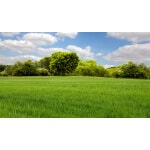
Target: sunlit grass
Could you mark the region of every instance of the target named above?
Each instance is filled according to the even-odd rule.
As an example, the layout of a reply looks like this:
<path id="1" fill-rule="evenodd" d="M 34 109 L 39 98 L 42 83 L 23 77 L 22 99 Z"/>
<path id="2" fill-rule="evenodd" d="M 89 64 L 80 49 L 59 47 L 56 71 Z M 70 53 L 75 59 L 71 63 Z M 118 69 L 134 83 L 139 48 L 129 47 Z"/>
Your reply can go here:
<path id="1" fill-rule="evenodd" d="M 25 117 L 32 118 L 55 118 L 74 118 L 72 117 L 80 118 L 82 117 L 103 118 L 118 117 L 116 118 L 128 117 L 139 117 L 137 118 L 146 117 L 150 117 L 150 80 L 128 79 L 114 79 L 110 78 L 88 77 L 0 77 L 0 117 L 27 118 Z"/>

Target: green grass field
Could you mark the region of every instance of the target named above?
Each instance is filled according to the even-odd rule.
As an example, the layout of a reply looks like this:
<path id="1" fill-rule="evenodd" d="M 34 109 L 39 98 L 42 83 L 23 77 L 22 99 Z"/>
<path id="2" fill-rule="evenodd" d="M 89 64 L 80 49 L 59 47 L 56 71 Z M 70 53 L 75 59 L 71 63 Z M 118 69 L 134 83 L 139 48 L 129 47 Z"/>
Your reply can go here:
<path id="1" fill-rule="evenodd" d="M 130 79 L 116 79 L 110 78 L 88 77 L 73 77 L 68 77 L 0 77 L 0 117 L 3 118 L 88 118 L 141 118 L 150 118 L 150 80 Z"/>

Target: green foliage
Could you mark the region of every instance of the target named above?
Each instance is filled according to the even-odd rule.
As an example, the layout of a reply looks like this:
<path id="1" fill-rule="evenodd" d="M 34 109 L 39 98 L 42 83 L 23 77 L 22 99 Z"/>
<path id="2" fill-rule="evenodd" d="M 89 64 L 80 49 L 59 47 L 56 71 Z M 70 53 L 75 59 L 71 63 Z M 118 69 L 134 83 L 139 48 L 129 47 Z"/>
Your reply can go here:
<path id="1" fill-rule="evenodd" d="M 55 54 L 54 52 L 50 58 L 50 73 L 53 75 L 59 75 L 63 76 L 67 75 L 75 70 L 78 65 L 79 59 L 79 57 L 75 54 L 77 53 L 71 52 L 56 52 Z"/>
<path id="2" fill-rule="evenodd" d="M 142 63 L 138 65 L 139 75 L 140 75 L 139 78 L 150 79 L 150 67 L 148 67 L 143 63 Z"/>
<path id="3" fill-rule="evenodd" d="M 121 77 L 121 73 L 120 66 L 118 67 L 112 67 L 107 69 L 107 74 L 104 76 L 108 77 L 117 78 Z"/>
<path id="4" fill-rule="evenodd" d="M 74 75 L 89 76 L 95 76 L 104 77 L 104 76 L 106 72 L 105 68 L 102 66 L 96 64 L 96 61 L 92 60 L 84 60 L 86 61 L 80 60 L 79 64 L 74 73 Z"/>
<path id="5" fill-rule="evenodd" d="M 1 72 L 0 71 L 0 76 L 8 76 L 7 72 L 5 70 Z"/>
<path id="6" fill-rule="evenodd" d="M 23 63 L 19 62 L 18 62 L 13 66 L 14 70 L 13 71 L 13 75 L 16 76 L 33 76 L 37 75 L 37 71 L 36 68 L 31 60 L 29 60 Z"/>
<path id="7" fill-rule="evenodd" d="M 130 61 L 130 62 L 127 63 L 129 64 L 123 64 L 121 67 L 121 76 L 125 78 L 138 78 L 139 71 L 137 65 Z"/>
<path id="8" fill-rule="evenodd" d="M 128 78 L 139 78 L 143 79 L 141 78 L 145 79 L 149 78 L 150 71 L 149 73 L 147 66 L 146 68 L 145 64 L 141 63 L 143 64 L 138 65 L 130 61 L 130 62 L 127 63 L 129 64 L 123 64 L 121 67 L 121 77 Z"/>
<path id="9" fill-rule="evenodd" d="M 135 78 L 146 79 L 150 79 L 150 71 L 149 67 L 148 67 L 143 63 L 142 63 L 138 65 L 130 61 L 131 62 L 129 62 L 126 64 L 121 65 L 121 66 L 109 68 L 107 70 L 107 75 L 105 76 L 109 77 L 113 77 L 118 78 L 118 77 L 123 78 Z"/>
<path id="10" fill-rule="evenodd" d="M 8 76 L 8 73 L 6 72 L 6 68 L 8 68 L 8 65 L 0 65 L 0 76 Z"/>
<path id="11" fill-rule="evenodd" d="M 135 78 L 146 79 L 150 79 L 150 67 L 148 67 L 143 63 L 142 63 L 138 65 L 131 61 L 126 64 L 124 64 L 120 66 L 108 68 L 106 69 L 102 66 L 97 64 L 96 61 L 92 60 L 79 60 L 79 57 L 75 54 L 77 53 L 69 52 L 55 52 L 57 53 L 53 53 L 50 57 L 45 57 L 38 62 L 38 61 L 33 62 L 29 60 L 23 63 L 24 62 L 17 62 L 13 65 L 0 65 L 0 76 L 34 76 L 38 75 L 42 76 L 53 75 L 66 76 L 64 75 L 81 76 L 92 76 L 103 77 L 124 78 Z"/>
<path id="12" fill-rule="evenodd" d="M 4 65 L 0 64 L 0 72 L 4 71 L 7 66 L 8 65 Z"/>
<path id="13" fill-rule="evenodd" d="M 11 75 L 14 76 L 34 76 L 38 75 L 45 76 L 49 75 L 49 73 L 47 69 L 43 68 L 39 68 L 38 62 L 33 62 L 30 60 L 28 60 L 25 62 L 24 63 L 19 61 L 17 62 L 13 65 L 7 66 L 3 72 L 0 74 L 3 76 Z"/>
<path id="14" fill-rule="evenodd" d="M 42 76 L 48 76 L 49 74 L 48 70 L 44 68 L 37 68 L 37 75 Z"/>
<path id="15" fill-rule="evenodd" d="M 12 74 L 14 69 L 13 66 L 14 65 L 8 65 L 3 72 L 4 74 L 9 76 L 14 75 Z"/>
<path id="16" fill-rule="evenodd" d="M 50 57 L 45 57 L 39 61 L 39 67 L 47 69 L 49 72 L 50 68 Z"/>

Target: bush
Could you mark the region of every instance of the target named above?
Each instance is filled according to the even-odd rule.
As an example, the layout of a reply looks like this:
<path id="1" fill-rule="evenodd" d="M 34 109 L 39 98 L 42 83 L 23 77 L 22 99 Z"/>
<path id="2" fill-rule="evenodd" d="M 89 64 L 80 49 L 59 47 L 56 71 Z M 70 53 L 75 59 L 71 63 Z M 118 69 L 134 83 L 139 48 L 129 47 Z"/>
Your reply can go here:
<path id="1" fill-rule="evenodd" d="M 38 68 L 37 71 L 37 75 L 42 76 L 49 76 L 49 73 L 47 69 L 43 68 Z"/>
<path id="2" fill-rule="evenodd" d="M 8 76 L 7 72 L 5 70 L 1 72 L 0 71 L 0 76 Z"/>
<path id="3" fill-rule="evenodd" d="M 92 60 L 85 60 L 87 61 L 80 60 L 80 62 L 78 66 L 74 72 L 74 75 L 89 76 L 93 76 L 104 77 L 106 72 L 106 69 L 102 66 L 96 64 L 96 61 Z"/>
<path id="4" fill-rule="evenodd" d="M 108 68 L 107 70 L 107 74 L 104 76 L 108 77 L 117 78 L 121 77 L 121 72 L 120 67 L 111 67 L 113 68 Z"/>
<path id="5" fill-rule="evenodd" d="M 13 67 L 14 68 L 13 71 L 13 75 L 16 76 L 36 76 L 37 75 L 37 71 L 35 65 L 34 67 L 34 63 L 30 60 L 27 61 L 23 63 L 19 63 L 21 62 L 15 64 Z"/>
<path id="6" fill-rule="evenodd" d="M 4 71 L 4 74 L 11 75 L 13 75 L 13 71 L 14 69 L 12 65 L 10 65 L 6 67 Z"/>
<path id="7" fill-rule="evenodd" d="M 121 67 L 121 76 L 125 78 L 135 78 L 148 79 L 149 77 L 149 73 L 148 68 L 144 65 L 146 64 L 142 64 L 138 65 L 132 62 L 128 62 L 128 64 L 123 64 Z"/>
<path id="8" fill-rule="evenodd" d="M 7 66 L 8 65 L 4 65 L 0 64 L 0 72 L 4 71 Z"/>

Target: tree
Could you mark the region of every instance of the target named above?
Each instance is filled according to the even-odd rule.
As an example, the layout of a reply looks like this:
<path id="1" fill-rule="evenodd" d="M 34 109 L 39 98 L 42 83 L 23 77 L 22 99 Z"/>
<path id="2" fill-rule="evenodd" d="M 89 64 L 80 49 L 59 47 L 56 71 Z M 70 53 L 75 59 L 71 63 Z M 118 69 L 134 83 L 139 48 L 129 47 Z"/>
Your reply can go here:
<path id="1" fill-rule="evenodd" d="M 13 75 L 16 76 L 33 76 L 37 75 L 37 71 L 35 65 L 34 67 L 34 63 L 30 60 L 27 61 L 23 63 L 19 62 L 18 62 L 12 67 L 14 68 Z"/>
<path id="2" fill-rule="evenodd" d="M 50 70 L 50 57 L 45 57 L 39 61 L 39 66 L 42 68 L 46 68 L 44 69 Z"/>
<path id="3" fill-rule="evenodd" d="M 79 57 L 75 54 L 77 53 L 71 52 L 55 52 L 55 54 L 54 52 L 50 58 L 50 73 L 53 75 L 60 75 L 62 76 L 67 75 L 75 70 L 78 65 L 79 59 Z"/>
<path id="4" fill-rule="evenodd" d="M 139 73 L 139 78 L 143 78 L 148 79 L 150 78 L 150 71 L 147 66 L 143 63 L 142 63 L 138 65 Z"/>
<path id="5" fill-rule="evenodd" d="M 0 72 L 6 70 L 4 69 L 8 66 L 6 65 L 4 65 L 0 64 Z"/>
<path id="6" fill-rule="evenodd" d="M 12 75 L 12 73 L 14 69 L 13 70 L 13 65 L 8 65 L 3 72 L 5 75 Z"/>
<path id="7" fill-rule="evenodd" d="M 44 68 L 37 68 L 37 75 L 42 76 L 48 76 L 49 74 L 48 70 Z"/>
<path id="8" fill-rule="evenodd" d="M 95 74 L 94 70 L 96 67 L 96 61 L 92 60 L 80 60 L 80 62 L 76 70 L 76 74 L 78 75 L 89 76 L 95 76 Z"/>
<path id="9" fill-rule="evenodd" d="M 102 66 L 96 64 L 96 61 L 92 60 L 80 60 L 79 64 L 77 68 L 74 73 L 74 75 L 90 76 L 95 76 L 104 77 L 104 76 L 106 72 L 105 68 Z"/>
<path id="10" fill-rule="evenodd" d="M 120 66 L 116 67 L 107 68 L 107 72 L 106 77 L 110 77 L 117 78 L 121 77 L 121 71 Z"/>
<path id="11" fill-rule="evenodd" d="M 144 79 L 149 78 L 149 73 L 148 68 L 144 65 L 146 64 L 141 63 L 143 64 L 138 65 L 130 61 L 130 62 L 127 63 L 129 64 L 123 64 L 121 67 L 121 76 L 127 78 L 146 78 Z"/>

